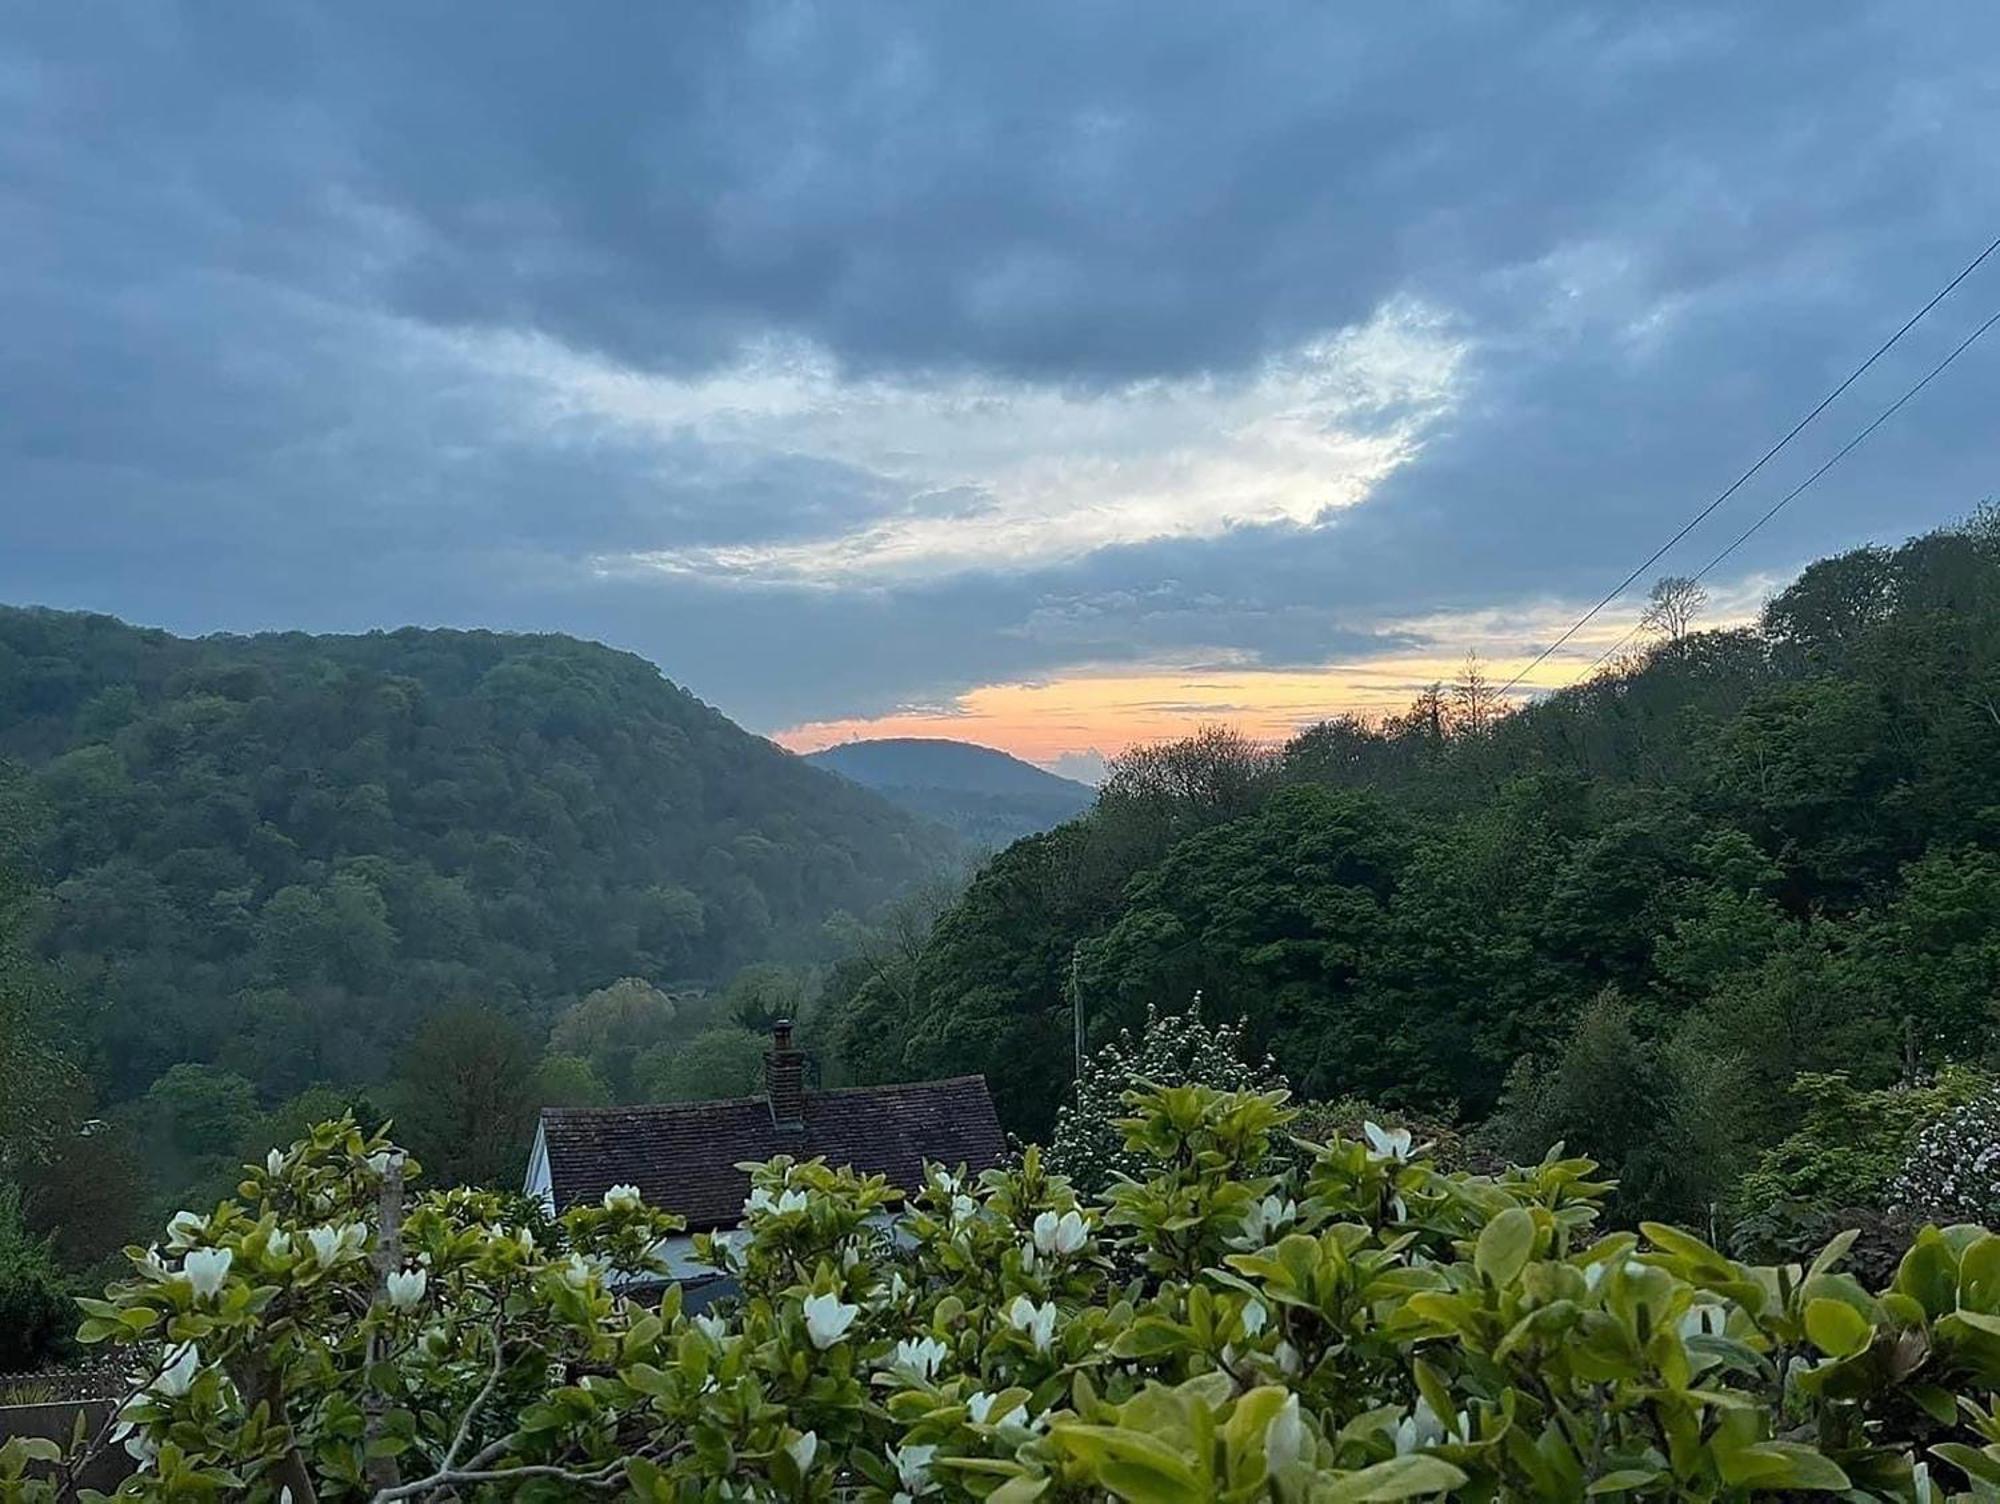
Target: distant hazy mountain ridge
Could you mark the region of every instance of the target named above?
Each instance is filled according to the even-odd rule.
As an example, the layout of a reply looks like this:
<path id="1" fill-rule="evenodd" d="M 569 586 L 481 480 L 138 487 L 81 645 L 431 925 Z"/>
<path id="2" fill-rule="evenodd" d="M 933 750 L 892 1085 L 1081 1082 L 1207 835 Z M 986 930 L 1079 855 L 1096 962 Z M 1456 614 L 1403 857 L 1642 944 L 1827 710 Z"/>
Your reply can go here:
<path id="1" fill-rule="evenodd" d="M 1065 822 L 1089 808 L 1096 794 L 1089 786 L 1059 776 L 996 749 L 948 739 L 890 738 L 851 742 L 807 755 L 806 760 L 870 789 L 906 809 L 943 823 L 976 843 L 999 846 Z"/>

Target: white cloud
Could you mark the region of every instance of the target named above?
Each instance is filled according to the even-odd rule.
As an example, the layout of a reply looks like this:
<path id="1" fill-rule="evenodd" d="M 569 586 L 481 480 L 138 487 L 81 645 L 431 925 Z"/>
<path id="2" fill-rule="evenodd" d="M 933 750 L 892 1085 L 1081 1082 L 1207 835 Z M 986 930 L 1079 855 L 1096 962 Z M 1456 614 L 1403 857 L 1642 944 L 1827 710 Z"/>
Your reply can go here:
<path id="1" fill-rule="evenodd" d="M 1367 325 L 1307 339 L 1245 376 L 1156 379 L 1108 389 L 1081 389 L 984 376 L 847 377 L 828 353 L 807 344 L 767 342 L 722 371 L 686 378 L 643 373 L 579 354 L 541 336 L 455 335 L 460 355 L 526 386 L 532 414 L 556 438 L 585 442 L 606 429 L 668 441 L 688 438 L 744 452 L 808 456 L 865 470 L 904 502 L 835 532 L 713 547 L 673 548 L 599 560 L 601 568 L 823 583 L 929 578 L 965 569 L 1046 566 L 1113 546 L 1173 538 L 1213 537 L 1241 524 L 1310 524 L 1327 511 L 1353 505 L 1411 457 L 1460 395 L 1467 344 L 1434 310 L 1405 302 L 1382 309 Z"/>

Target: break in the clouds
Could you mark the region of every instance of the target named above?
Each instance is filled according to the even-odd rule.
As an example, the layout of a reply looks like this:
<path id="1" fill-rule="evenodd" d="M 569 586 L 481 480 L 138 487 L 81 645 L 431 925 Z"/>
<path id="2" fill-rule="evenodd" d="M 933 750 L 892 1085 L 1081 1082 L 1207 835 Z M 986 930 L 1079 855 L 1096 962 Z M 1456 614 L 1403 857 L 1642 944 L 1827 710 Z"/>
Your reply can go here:
<path id="1" fill-rule="evenodd" d="M 1313 336 L 1241 373 L 1187 375 L 1077 389 L 986 374 L 847 377 L 823 349 L 761 345 L 730 365 L 696 376 L 652 375 L 580 357 L 544 341 L 475 342 L 467 357 L 501 375 L 521 376 L 540 389 L 550 442 L 591 442 L 603 429 L 668 446 L 693 440 L 713 451 L 757 456 L 795 453 L 871 476 L 890 505 L 811 518 L 799 513 L 781 532 L 724 543 L 690 540 L 601 558 L 603 568 L 823 585 L 934 577 L 1001 565 L 1013 571 L 1075 560 L 1108 548 L 1170 538 L 1213 539 L 1241 526 L 1312 526 L 1328 511 L 1357 503 L 1418 452 L 1424 433 L 1449 411 L 1462 349 L 1438 319 L 1413 307 L 1384 308 L 1364 327 Z"/>
<path id="2" fill-rule="evenodd" d="M 10 9 L 0 30 L 0 598 L 96 608 L 185 630 L 449 623 L 574 630 L 630 647 L 760 730 L 951 724 L 1055 761 L 1209 712 L 1280 729 L 1322 708 L 1379 703 L 1470 648 L 1518 662 L 1763 449 L 1999 228 L 1997 15 L 1976 2 L 1810 8 L 1276 4 L 1243 7 L 774 5 L 610 10 L 277 3 L 237 10 L 134 3 Z M 1733 560 L 1717 599 L 1737 612 L 1805 557 L 1957 515 L 1992 491 L 2000 345 L 1978 348 Z M 1997 257 L 1664 568 L 1696 566 L 2000 303 Z"/>

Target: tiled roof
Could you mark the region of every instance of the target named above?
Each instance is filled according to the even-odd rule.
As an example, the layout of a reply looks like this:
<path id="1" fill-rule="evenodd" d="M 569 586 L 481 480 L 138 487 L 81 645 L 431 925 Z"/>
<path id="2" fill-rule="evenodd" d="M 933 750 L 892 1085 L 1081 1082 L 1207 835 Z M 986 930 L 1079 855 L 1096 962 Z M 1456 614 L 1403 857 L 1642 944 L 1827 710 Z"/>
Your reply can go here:
<path id="1" fill-rule="evenodd" d="M 997 1163 L 1004 1151 L 1003 1138 L 983 1076 L 972 1075 L 936 1081 L 806 1093 L 803 1130 L 776 1127 L 766 1097 L 606 1108 L 544 1108 L 541 1117 L 556 1207 L 597 1200 L 614 1184 L 634 1184 L 649 1203 L 685 1216 L 691 1231 L 710 1230 L 738 1223 L 749 1177 L 735 1166 L 784 1154 L 803 1160 L 821 1156 L 831 1165 L 882 1176 L 906 1193 L 920 1184 L 924 1160 L 981 1170 Z"/>

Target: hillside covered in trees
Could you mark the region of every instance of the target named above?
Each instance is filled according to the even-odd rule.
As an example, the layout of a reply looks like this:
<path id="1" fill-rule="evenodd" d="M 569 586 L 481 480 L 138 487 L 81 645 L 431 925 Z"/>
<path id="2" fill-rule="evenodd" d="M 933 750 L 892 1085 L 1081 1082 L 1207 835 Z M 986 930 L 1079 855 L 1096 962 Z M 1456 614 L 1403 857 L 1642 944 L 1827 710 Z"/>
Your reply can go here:
<path id="1" fill-rule="evenodd" d="M 1702 1218 L 1808 1114 L 1855 1134 L 1888 1105 L 1880 1090 L 1991 1057 L 2000 974 L 2000 530 L 1990 509 L 1963 527 L 1815 563 L 1746 629 L 1700 632 L 1677 620 L 1625 664 L 1510 715 L 1479 676 L 1432 690 L 1386 726 L 1330 720 L 1269 751 L 1219 731 L 1121 758 L 1090 815 L 1002 852 L 919 944 L 883 948 L 838 969 L 822 1014 L 849 1069 L 862 1078 L 985 1071 L 1013 1129 L 1044 1135 L 1071 1074 L 1072 1007 L 1080 1003 L 1093 1042 L 1201 993 L 1208 1017 L 1247 1019 L 1250 1039 L 1312 1098 L 1354 1095 L 1479 1129 L 1497 1148 L 1533 1155 L 1559 1137 L 1607 1162 L 1622 1179 L 1624 1206 Z"/>
<path id="2" fill-rule="evenodd" d="M 168 1190 L 211 1166 L 227 1179 L 245 1133 L 273 1131 L 261 1118 L 309 1090 L 370 1088 L 426 1142 L 478 1146 L 441 1168 L 477 1175 L 518 1158 L 534 1094 L 593 1101 L 611 1089 L 591 1067 L 593 1053 L 622 1068 L 628 1057 L 600 1047 L 620 1026 L 645 1046 L 724 1020 L 722 985 L 752 963 L 807 962 L 833 955 L 840 934 L 958 857 L 951 834 L 740 729 L 636 657 L 565 637 L 409 630 L 346 638 L 292 634 L 188 640 L 97 616 L 0 609 L 0 868 L 12 870 L 0 922 L 18 1005 L 81 1085 L 68 1099 L 70 1119 L 116 1118 Z M 718 1044 L 733 1082 L 755 1050 L 739 1028 Z M 426 1136 L 412 1116 L 443 1111 L 457 1089 L 467 1100 Z M 558 1059 L 530 1082 L 552 1023 Z M 422 1092 L 380 1092 L 381 1083 L 418 1076 Z"/>

